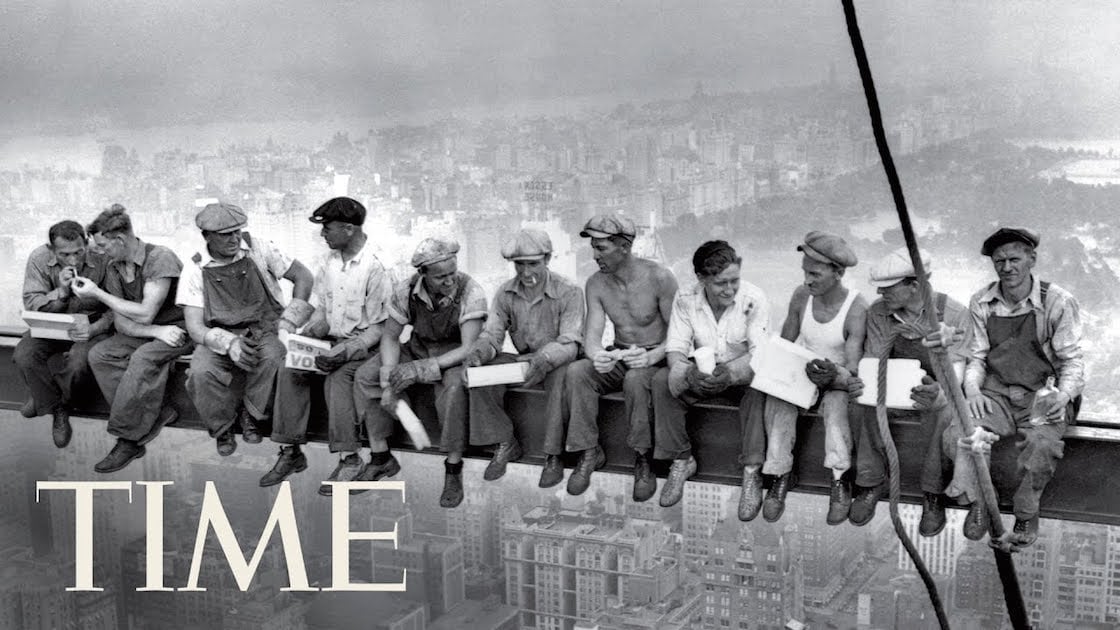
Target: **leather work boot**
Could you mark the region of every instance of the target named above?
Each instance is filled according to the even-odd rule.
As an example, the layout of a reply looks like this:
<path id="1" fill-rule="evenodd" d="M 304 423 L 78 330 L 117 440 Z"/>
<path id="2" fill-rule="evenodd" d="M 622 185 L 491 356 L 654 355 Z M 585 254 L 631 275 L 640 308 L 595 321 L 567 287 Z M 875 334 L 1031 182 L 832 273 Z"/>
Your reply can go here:
<path id="1" fill-rule="evenodd" d="M 598 470 L 605 466 L 606 460 L 604 451 L 598 445 L 591 449 L 584 450 L 568 480 L 567 491 L 570 495 L 576 496 L 580 495 L 587 490 L 590 484 L 590 478 L 594 470 Z"/>
<path id="2" fill-rule="evenodd" d="M 94 470 L 99 473 L 108 473 L 120 470 L 127 466 L 133 460 L 144 456 L 146 449 L 135 442 L 131 440 L 127 440 L 122 438 L 118 438 L 117 442 L 107 456 L 100 461 L 94 466 Z"/>
<path id="3" fill-rule="evenodd" d="M 826 518 L 827 525 L 837 525 L 846 521 L 849 516 L 852 500 L 850 485 L 847 480 L 842 478 L 831 481 L 829 507 Z"/>
<path id="4" fill-rule="evenodd" d="M 986 509 L 984 509 L 979 501 L 971 503 L 962 528 L 962 532 L 967 539 L 975 541 L 980 541 L 989 533 L 990 525 L 990 518 Z"/>
<path id="5" fill-rule="evenodd" d="M 20 409 L 20 414 L 25 418 L 33 418 L 37 416 L 37 405 L 33 398 L 28 398 Z"/>
<path id="6" fill-rule="evenodd" d="M 648 500 L 656 493 L 657 485 L 657 480 L 651 469 L 649 458 L 646 454 L 640 452 L 636 454 L 634 468 L 634 482 L 632 494 L 632 499 L 636 502 L 643 502 Z"/>
<path id="7" fill-rule="evenodd" d="M 946 524 L 946 517 L 944 504 L 942 495 L 928 492 L 925 492 L 923 498 L 922 513 L 919 525 L 919 534 L 924 537 L 933 537 L 940 533 Z"/>
<path id="8" fill-rule="evenodd" d="M 364 471 L 363 466 L 364 462 L 360 455 L 356 453 L 352 453 L 344 457 L 339 459 L 339 463 L 325 481 L 341 481 L 343 482 L 356 480 L 357 476 Z M 319 494 L 325 496 L 332 496 L 333 492 L 333 486 L 324 484 L 321 484 L 318 490 Z"/>
<path id="9" fill-rule="evenodd" d="M 400 472 L 401 468 L 398 460 L 387 451 L 385 461 L 380 463 L 376 463 L 371 459 L 352 480 L 355 481 L 376 481 L 386 477 L 391 477 Z M 352 494 L 361 494 L 368 491 L 364 489 L 352 491 Z"/>
<path id="10" fill-rule="evenodd" d="M 742 486 L 738 509 L 738 519 L 747 523 L 757 517 L 763 502 L 763 479 L 760 468 L 743 467 Z"/>
<path id="11" fill-rule="evenodd" d="M 279 457 L 272 469 L 259 480 L 259 486 L 264 487 L 275 486 L 292 474 L 304 471 L 307 467 L 307 460 L 298 445 L 293 445 L 287 448 L 281 447 L 279 451 Z"/>
<path id="12" fill-rule="evenodd" d="M 1026 519 L 1022 519 L 1016 517 L 1012 533 L 1011 541 L 1014 546 L 1019 547 L 1024 547 L 1032 545 L 1036 542 L 1038 536 L 1039 518 L 1037 515 Z"/>
<path id="13" fill-rule="evenodd" d="M 144 445 L 150 442 L 159 435 L 162 429 L 166 426 L 173 424 L 178 420 L 179 416 L 178 412 L 173 407 L 163 407 L 154 424 L 147 435 L 146 435 L 138 441 L 138 445 Z"/>
<path id="14" fill-rule="evenodd" d="M 564 468 L 561 458 L 557 455 L 547 455 L 539 480 L 538 484 L 540 488 L 548 488 L 556 486 L 563 480 Z"/>
<path id="15" fill-rule="evenodd" d="M 697 468 L 697 464 L 694 458 L 690 455 L 687 459 L 674 459 L 668 476 L 660 495 L 659 504 L 663 507 L 670 507 L 681 501 L 685 481 L 695 475 Z"/>
<path id="16" fill-rule="evenodd" d="M 849 522 L 857 526 L 862 526 L 868 523 L 874 517 L 878 501 L 885 495 L 886 483 L 870 487 L 856 486 L 856 491 L 853 498 L 849 514 Z"/>
<path id="17" fill-rule="evenodd" d="M 501 478 L 505 473 L 508 462 L 519 460 L 524 455 L 518 441 L 514 440 L 513 441 L 500 443 L 485 471 L 483 476 L 484 480 L 491 481 Z"/>
<path id="18" fill-rule="evenodd" d="M 444 485 L 439 502 L 441 507 L 446 508 L 453 508 L 458 506 L 462 501 L 464 497 L 464 492 L 462 478 L 462 471 L 463 465 L 461 461 L 455 464 L 450 463 L 445 461 L 445 476 Z"/>
<path id="19" fill-rule="evenodd" d="M 241 428 L 242 440 L 248 444 L 256 444 L 261 442 L 262 438 L 257 427 L 256 421 L 250 413 L 246 409 L 242 408 L 238 417 L 238 422 Z"/>
<path id="20" fill-rule="evenodd" d="M 59 448 L 65 448 L 71 440 L 72 436 L 72 429 L 69 418 L 69 411 L 64 404 L 61 403 L 55 407 L 53 412 L 52 429 L 52 436 L 55 446 Z"/>
<path id="21" fill-rule="evenodd" d="M 774 522 L 778 520 L 784 512 L 786 495 L 793 484 L 791 472 L 776 477 L 766 495 L 763 505 L 763 516 L 766 521 L 770 522 Z"/>
<path id="22" fill-rule="evenodd" d="M 237 444 L 231 427 L 216 437 L 216 447 L 218 454 L 224 457 L 231 455 L 236 451 Z"/>

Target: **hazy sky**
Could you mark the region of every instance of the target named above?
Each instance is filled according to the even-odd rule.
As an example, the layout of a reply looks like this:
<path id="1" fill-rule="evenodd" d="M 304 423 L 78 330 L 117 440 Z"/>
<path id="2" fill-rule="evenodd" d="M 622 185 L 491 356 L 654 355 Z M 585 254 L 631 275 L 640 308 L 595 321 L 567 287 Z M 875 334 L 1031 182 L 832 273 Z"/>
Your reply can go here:
<path id="1" fill-rule="evenodd" d="M 398 2 L 310 0 L 161 0 L 155 3 L 114 0 L 5 0 L 0 7 L 0 129 L 23 134 L 62 121 L 88 121 L 119 125 L 147 125 L 195 121 L 390 115 L 398 112 L 608 94 L 641 99 L 688 95 L 694 82 L 702 79 L 710 91 L 745 90 L 822 80 L 834 60 L 841 80 L 855 80 L 839 0 L 549 0 L 403 0 Z M 1120 13 L 1111 2 L 876 1 L 857 3 L 874 70 L 882 81 L 947 81 L 955 77 L 1010 76 L 1029 70 L 1036 56 L 1081 75 L 1117 82 Z"/>

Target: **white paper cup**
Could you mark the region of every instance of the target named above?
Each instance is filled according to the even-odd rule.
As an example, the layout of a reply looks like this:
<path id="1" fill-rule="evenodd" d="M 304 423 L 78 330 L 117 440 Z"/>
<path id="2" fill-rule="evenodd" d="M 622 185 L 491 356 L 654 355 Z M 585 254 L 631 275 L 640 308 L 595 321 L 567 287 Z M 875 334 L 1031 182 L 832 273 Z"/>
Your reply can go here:
<path id="1" fill-rule="evenodd" d="M 712 347 L 702 347 L 694 349 L 692 356 L 695 361 L 700 372 L 707 375 L 711 375 L 716 367 L 715 352 Z"/>

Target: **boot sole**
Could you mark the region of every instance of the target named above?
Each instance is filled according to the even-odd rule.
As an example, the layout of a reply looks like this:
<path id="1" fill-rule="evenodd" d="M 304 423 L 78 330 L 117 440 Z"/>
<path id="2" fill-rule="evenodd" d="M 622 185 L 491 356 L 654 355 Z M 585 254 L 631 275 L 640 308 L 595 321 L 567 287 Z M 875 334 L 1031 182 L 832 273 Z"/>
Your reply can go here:
<path id="1" fill-rule="evenodd" d="M 123 469 L 133 461 L 142 457 L 146 454 L 146 450 L 142 445 L 137 452 L 132 456 L 119 465 L 111 468 L 102 468 L 94 467 L 95 472 L 102 473 L 112 473 Z"/>

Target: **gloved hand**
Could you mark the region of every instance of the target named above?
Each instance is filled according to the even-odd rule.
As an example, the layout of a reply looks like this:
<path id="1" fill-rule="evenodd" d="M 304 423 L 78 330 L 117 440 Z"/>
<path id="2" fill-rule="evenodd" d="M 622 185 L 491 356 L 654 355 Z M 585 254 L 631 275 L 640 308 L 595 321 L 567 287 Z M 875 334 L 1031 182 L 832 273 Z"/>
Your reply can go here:
<path id="1" fill-rule="evenodd" d="M 398 395 L 390 388 L 385 388 L 380 401 L 380 406 L 387 411 L 392 412 L 395 410 L 396 404 L 399 399 Z"/>
<path id="2" fill-rule="evenodd" d="M 250 369 L 257 366 L 260 359 L 257 346 L 243 336 L 238 336 L 231 344 L 228 350 L 228 355 L 233 362 L 244 369 Z"/>
<path id="3" fill-rule="evenodd" d="M 806 373 L 810 381 L 815 385 L 822 388 L 830 386 L 836 378 L 838 371 L 836 364 L 827 359 L 814 359 L 806 364 Z"/>
<path id="4" fill-rule="evenodd" d="M 475 346 L 470 349 L 464 361 L 465 366 L 470 367 L 477 367 L 483 365 L 486 361 L 487 354 L 486 349 L 480 346 Z"/>
<path id="5" fill-rule="evenodd" d="M 347 359 L 344 352 L 339 352 L 338 354 L 330 355 L 325 354 L 316 356 L 315 361 L 316 368 L 325 373 L 330 373 L 336 370 L 346 363 Z"/>
<path id="6" fill-rule="evenodd" d="M 399 394 L 415 383 L 422 382 L 426 383 L 439 381 L 441 373 L 437 359 L 429 358 L 399 364 L 394 367 L 389 377 L 390 387 L 394 393 Z"/>
<path id="7" fill-rule="evenodd" d="M 533 387 L 541 383 L 552 369 L 546 357 L 539 353 L 533 353 L 528 360 L 529 365 L 523 385 L 525 387 Z"/>
<path id="8" fill-rule="evenodd" d="M 947 405 L 948 401 L 940 385 L 929 376 L 922 376 L 921 385 L 912 388 L 910 397 L 914 402 L 915 408 L 919 410 L 929 410 L 938 409 Z"/>

